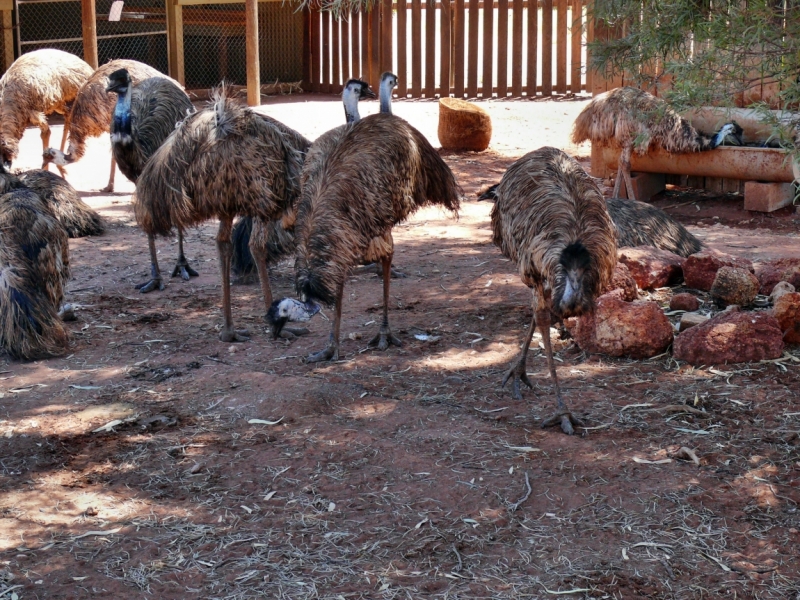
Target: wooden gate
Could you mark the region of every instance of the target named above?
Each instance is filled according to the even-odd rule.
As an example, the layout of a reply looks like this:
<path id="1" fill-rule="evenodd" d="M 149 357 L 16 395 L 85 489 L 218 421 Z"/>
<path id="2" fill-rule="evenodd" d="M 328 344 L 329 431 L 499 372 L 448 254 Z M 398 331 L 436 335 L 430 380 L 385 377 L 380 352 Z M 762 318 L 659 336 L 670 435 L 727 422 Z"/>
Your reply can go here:
<path id="1" fill-rule="evenodd" d="M 307 13 L 304 44 L 307 54 L 304 78 L 305 89 L 330 93 L 339 92 L 350 77 L 362 77 L 376 88 L 381 72 L 389 70 L 399 75 L 399 97 L 428 98 L 447 96 L 474 98 L 548 96 L 588 90 L 586 68 L 586 0 L 493 0 L 417 0 L 378 0 L 371 12 L 351 14 L 336 20 L 330 12 L 313 10 Z"/>

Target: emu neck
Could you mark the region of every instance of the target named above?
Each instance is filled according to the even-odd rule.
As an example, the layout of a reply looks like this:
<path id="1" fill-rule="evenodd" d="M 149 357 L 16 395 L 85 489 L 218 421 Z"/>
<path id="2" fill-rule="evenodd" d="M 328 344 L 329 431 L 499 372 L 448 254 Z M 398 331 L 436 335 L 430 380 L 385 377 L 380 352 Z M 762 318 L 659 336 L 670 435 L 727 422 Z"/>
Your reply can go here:
<path id="1" fill-rule="evenodd" d="M 118 94 L 118 99 L 114 111 L 111 130 L 112 138 L 112 142 L 123 141 L 131 138 L 131 100 L 132 90 L 129 84 L 124 94 Z"/>
<path id="2" fill-rule="evenodd" d="M 381 84 L 380 91 L 380 113 L 392 114 L 392 109 L 391 104 L 393 87 L 388 80 L 384 80 Z"/>
<path id="3" fill-rule="evenodd" d="M 358 108 L 358 95 L 346 88 L 343 94 L 343 101 L 346 118 L 346 123 L 355 123 L 360 120 L 360 116 Z"/>

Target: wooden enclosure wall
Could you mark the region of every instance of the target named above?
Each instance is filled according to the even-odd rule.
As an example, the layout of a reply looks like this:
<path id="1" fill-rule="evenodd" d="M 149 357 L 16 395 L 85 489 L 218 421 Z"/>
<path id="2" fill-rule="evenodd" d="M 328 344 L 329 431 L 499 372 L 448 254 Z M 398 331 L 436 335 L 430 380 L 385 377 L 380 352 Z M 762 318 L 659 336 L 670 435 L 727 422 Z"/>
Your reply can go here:
<path id="1" fill-rule="evenodd" d="M 303 88 L 318 92 L 337 93 L 349 78 L 361 77 L 377 88 L 381 72 L 388 70 L 398 74 L 399 86 L 396 92 L 400 97 L 429 98 L 452 95 L 461 98 L 517 97 L 574 93 L 587 89 L 585 41 L 586 0 L 494 0 L 491 5 L 488 0 L 379 0 L 371 12 L 351 14 L 337 21 L 329 11 L 312 11 L 307 14 L 307 57 Z"/>

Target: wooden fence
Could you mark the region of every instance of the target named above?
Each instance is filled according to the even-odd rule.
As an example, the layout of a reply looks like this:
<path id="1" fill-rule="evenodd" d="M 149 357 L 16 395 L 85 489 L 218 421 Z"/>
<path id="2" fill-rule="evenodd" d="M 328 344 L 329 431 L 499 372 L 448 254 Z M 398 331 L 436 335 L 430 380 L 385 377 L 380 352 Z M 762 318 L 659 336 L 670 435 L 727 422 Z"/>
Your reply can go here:
<path id="1" fill-rule="evenodd" d="M 304 66 L 304 88 L 318 92 L 337 93 L 350 77 L 362 77 L 376 88 L 381 72 L 391 70 L 399 77 L 399 97 L 432 98 L 437 95 L 474 98 L 547 96 L 591 90 L 591 75 L 587 76 L 586 36 L 591 31 L 586 22 L 586 0 L 494 0 L 491 6 L 488 0 L 378 0 L 370 13 L 350 14 L 338 21 L 327 11 L 307 11 L 304 44 L 309 58 Z"/>

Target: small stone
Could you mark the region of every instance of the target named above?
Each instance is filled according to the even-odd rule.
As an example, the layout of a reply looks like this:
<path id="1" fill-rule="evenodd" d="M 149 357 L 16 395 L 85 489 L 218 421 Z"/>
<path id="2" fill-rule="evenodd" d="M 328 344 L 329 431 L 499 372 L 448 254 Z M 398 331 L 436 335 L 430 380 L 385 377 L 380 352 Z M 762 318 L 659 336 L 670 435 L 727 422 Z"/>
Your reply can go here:
<path id="1" fill-rule="evenodd" d="M 688 257 L 683 266 L 684 281 L 686 286 L 695 289 L 706 291 L 710 290 L 719 269 L 724 266 L 737 267 L 753 272 L 753 266 L 751 261 L 720 252 L 712 249 L 708 248 Z"/>
<path id="2" fill-rule="evenodd" d="M 785 294 L 795 292 L 796 290 L 795 286 L 785 281 L 782 281 L 777 283 L 770 294 L 770 302 L 774 305 L 779 298 Z"/>
<path id="3" fill-rule="evenodd" d="M 692 312 L 698 310 L 700 306 L 700 302 L 697 297 L 689 293 L 680 293 L 673 296 L 670 300 L 669 306 L 670 310 L 680 310 Z"/>
<path id="4" fill-rule="evenodd" d="M 800 293 L 796 292 L 791 292 L 780 295 L 775 302 L 772 312 L 778 322 L 783 335 L 784 342 L 794 344 L 800 344 Z"/>
<path id="5" fill-rule="evenodd" d="M 796 289 L 800 284 L 800 258 L 784 258 L 771 261 L 757 263 L 755 267 L 755 272 L 760 284 L 759 294 L 769 295 L 772 291 L 777 283 L 784 281 L 791 283 Z"/>
<path id="6" fill-rule="evenodd" d="M 679 325 L 679 331 L 682 332 L 690 328 L 703 323 L 710 319 L 709 317 L 695 312 L 686 312 L 681 317 Z"/>
<path id="7" fill-rule="evenodd" d="M 674 284 L 680 282 L 683 276 L 682 266 L 686 259 L 668 251 L 648 246 L 640 246 L 632 248 L 623 248 L 618 250 L 618 261 L 627 267 L 631 275 L 641 289 L 650 290 Z"/>
<path id="8" fill-rule="evenodd" d="M 717 271 L 714 280 L 710 289 L 710 293 L 713 299 L 722 307 L 734 304 L 745 307 L 751 305 L 758 293 L 759 285 L 758 279 L 748 270 L 736 267 L 724 266 Z"/>

